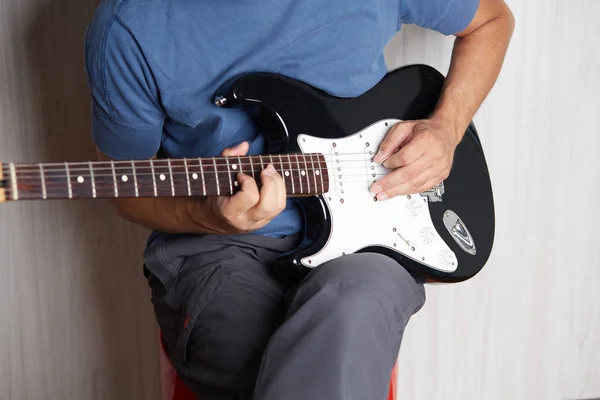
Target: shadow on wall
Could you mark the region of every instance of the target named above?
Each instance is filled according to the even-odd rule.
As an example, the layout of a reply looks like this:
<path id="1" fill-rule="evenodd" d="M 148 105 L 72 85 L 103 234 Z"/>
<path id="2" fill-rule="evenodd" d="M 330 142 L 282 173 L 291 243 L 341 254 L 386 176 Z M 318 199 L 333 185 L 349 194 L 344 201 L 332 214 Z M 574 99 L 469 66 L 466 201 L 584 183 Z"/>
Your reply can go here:
<path id="1" fill-rule="evenodd" d="M 147 287 L 142 274 L 141 253 L 147 232 L 118 219 L 104 201 L 86 200 L 48 203 L 50 224 L 45 225 L 49 240 L 73 253 L 62 257 L 66 265 L 56 265 L 63 273 L 62 277 L 74 287 L 70 293 L 57 293 L 52 296 L 65 296 L 59 301 L 68 305 L 68 311 L 60 314 L 74 320 L 50 322 L 63 325 L 57 330 L 68 332 L 76 346 L 63 337 L 53 337 L 67 353 L 56 355 L 55 365 L 65 366 L 65 371 L 53 371 L 53 376 L 61 376 L 63 382 L 69 382 L 69 388 L 57 388 L 62 393 L 47 394 L 51 397 L 102 399 L 139 399 L 152 400 L 158 398 L 158 345 L 154 319 L 148 299 Z M 85 31 L 97 4 L 98 0 L 50 0 L 36 3 L 36 10 L 27 27 L 25 41 L 21 46 L 27 48 L 30 94 L 34 96 L 31 118 L 39 119 L 38 137 L 31 139 L 39 144 L 38 161 L 82 161 L 96 158 L 89 127 L 89 96 L 86 84 L 83 57 Z M 65 237 L 56 237 L 57 232 L 65 233 Z M 62 230 L 53 230 L 54 226 L 61 226 Z M 48 271 L 53 266 L 45 266 Z"/>

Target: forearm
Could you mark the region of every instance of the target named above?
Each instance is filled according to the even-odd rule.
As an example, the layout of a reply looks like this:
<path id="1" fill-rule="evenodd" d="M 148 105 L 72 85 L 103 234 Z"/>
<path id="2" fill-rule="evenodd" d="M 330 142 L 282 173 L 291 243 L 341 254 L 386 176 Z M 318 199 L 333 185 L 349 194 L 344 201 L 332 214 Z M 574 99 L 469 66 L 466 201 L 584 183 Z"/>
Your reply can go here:
<path id="1" fill-rule="evenodd" d="M 213 207 L 213 203 L 209 197 L 198 198 L 180 197 L 160 197 L 156 198 L 119 198 L 108 200 L 120 217 L 149 229 L 167 233 L 223 233 L 231 229 L 222 219 L 217 217 Z M 97 149 L 98 160 L 106 161 L 111 159 Z"/>
<path id="2" fill-rule="evenodd" d="M 470 122 L 497 80 L 503 63 L 514 28 L 514 21 L 511 13 L 507 8 L 505 12 L 464 36 L 456 38 L 452 54 L 450 66 L 440 98 L 432 117 L 440 119 L 449 126 L 456 138 L 456 143 L 460 141 Z"/>
<path id="3" fill-rule="evenodd" d="M 169 233 L 219 233 L 223 231 L 212 210 L 209 202 L 204 199 L 180 198 L 129 198 L 111 200 L 112 206 L 122 218 L 152 230 Z"/>

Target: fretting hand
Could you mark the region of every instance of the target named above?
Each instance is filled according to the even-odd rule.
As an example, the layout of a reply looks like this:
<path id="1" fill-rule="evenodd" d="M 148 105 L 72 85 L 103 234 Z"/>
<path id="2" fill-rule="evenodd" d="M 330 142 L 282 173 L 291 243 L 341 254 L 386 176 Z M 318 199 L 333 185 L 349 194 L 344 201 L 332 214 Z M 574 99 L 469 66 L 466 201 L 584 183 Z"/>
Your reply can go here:
<path id="1" fill-rule="evenodd" d="M 262 188 L 258 189 L 256 181 L 247 174 L 237 173 L 237 179 L 240 184 L 240 190 L 232 196 L 216 196 L 209 199 L 214 214 L 220 221 L 223 232 L 246 233 L 263 227 L 285 209 L 287 197 L 283 179 L 270 163 L 260 174 Z M 249 146 L 247 142 L 243 142 L 235 146 L 224 150 L 221 156 L 246 156 Z"/>

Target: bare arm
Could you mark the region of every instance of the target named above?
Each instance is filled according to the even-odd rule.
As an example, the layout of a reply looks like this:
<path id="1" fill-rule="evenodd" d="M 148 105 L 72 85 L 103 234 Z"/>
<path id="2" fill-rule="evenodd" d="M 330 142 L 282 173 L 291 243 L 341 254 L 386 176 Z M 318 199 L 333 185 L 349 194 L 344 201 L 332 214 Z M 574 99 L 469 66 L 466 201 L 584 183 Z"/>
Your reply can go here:
<path id="1" fill-rule="evenodd" d="M 481 0 L 475 16 L 467 28 L 456 35 L 450 66 L 440 98 L 432 116 L 426 120 L 404 121 L 394 126 L 383 141 L 374 160 L 396 170 L 380 180 L 372 186 L 371 190 L 381 201 L 395 196 L 422 192 L 428 190 L 448 177 L 452 166 L 455 150 L 462 138 L 470 122 L 495 83 L 500 72 L 514 28 L 514 19 L 512 13 L 503 0 Z"/>
<path id="2" fill-rule="evenodd" d="M 129 221 L 152 230 L 171 233 L 212 233 L 225 230 L 221 223 L 217 221 L 209 206 L 208 198 L 195 198 L 179 197 L 173 198 L 165 197 L 157 198 L 125 198 L 109 199 L 110 203 L 119 216 Z M 109 160 L 111 159 L 99 151 L 97 151 L 100 160 Z"/>
<path id="3" fill-rule="evenodd" d="M 503 0 L 481 0 L 478 11 L 470 25 L 462 32 L 456 35 L 450 66 L 441 96 L 433 116 L 449 126 L 459 142 L 476 112 L 494 85 L 501 70 L 515 24 L 513 14 Z"/>

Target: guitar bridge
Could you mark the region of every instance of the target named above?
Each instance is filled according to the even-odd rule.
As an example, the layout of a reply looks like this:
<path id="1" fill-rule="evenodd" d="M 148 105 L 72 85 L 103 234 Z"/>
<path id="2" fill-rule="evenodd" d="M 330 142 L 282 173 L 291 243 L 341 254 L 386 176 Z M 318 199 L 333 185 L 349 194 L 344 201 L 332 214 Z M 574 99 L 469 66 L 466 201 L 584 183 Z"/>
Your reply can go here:
<path id="1" fill-rule="evenodd" d="M 443 181 L 430 189 L 419 194 L 423 197 L 427 197 L 430 202 L 441 202 L 442 200 L 442 195 L 445 193 Z"/>

